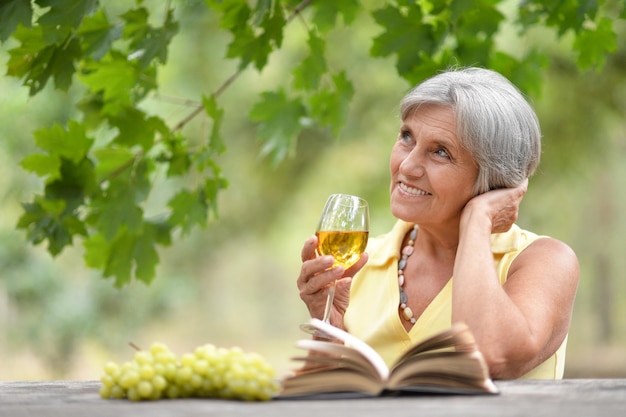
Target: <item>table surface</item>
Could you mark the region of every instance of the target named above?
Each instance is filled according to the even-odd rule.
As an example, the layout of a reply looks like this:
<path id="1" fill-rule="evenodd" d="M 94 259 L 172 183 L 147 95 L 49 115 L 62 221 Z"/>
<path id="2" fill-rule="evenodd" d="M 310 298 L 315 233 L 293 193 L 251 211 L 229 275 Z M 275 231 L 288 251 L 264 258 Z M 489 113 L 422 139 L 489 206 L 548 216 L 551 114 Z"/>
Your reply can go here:
<path id="1" fill-rule="evenodd" d="M 0 382 L 0 417 L 45 416 L 74 417 L 114 416 L 119 417 L 146 415 L 153 417 L 184 416 L 232 416 L 277 417 L 284 416 L 307 417 L 357 416 L 361 417 L 390 416 L 396 417 L 433 416 L 560 416 L 574 417 L 579 416 L 626 416 L 626 379 L 566 379 L 558 381 L 496 381 L 501 393 L 495 396 L 479 395 L 420 395 L 389 398 L 375 398 L 319 400 L 278 400 L 263 402 L 247 402 L 210 399 L 186 399 L 134 402 L 126 400 L 105 400 L 100 398 L 98 392 L 100 383 L 96 381 L 74 381 Z"/>

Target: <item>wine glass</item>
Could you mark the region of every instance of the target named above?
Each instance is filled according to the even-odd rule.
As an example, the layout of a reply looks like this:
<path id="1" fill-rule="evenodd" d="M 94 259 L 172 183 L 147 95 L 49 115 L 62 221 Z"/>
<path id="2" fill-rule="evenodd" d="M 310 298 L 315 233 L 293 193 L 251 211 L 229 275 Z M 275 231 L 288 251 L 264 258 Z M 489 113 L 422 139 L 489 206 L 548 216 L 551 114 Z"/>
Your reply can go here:
<path id="1" fill-rule="evenodd" d="M 319 256 L 332 255 L 335 260 L 332 267 L 341 266 L 347 269 L 358 261 L 365 250 L 367 244 L 369 232 L 369 210 L 367 201 L 357 196 L 345 194 L 333 194 L 328 198 L 322 212 L 316 232 L 318 243 L 315 253 Z M 335 292 L 335 282 L 333 281 L 329 288 L 323 319 L 324 322 L 329 323 Z M 300 326 L 305 332 L 320 336 L 325 336 L 309 324 L 304 324 Z"/>

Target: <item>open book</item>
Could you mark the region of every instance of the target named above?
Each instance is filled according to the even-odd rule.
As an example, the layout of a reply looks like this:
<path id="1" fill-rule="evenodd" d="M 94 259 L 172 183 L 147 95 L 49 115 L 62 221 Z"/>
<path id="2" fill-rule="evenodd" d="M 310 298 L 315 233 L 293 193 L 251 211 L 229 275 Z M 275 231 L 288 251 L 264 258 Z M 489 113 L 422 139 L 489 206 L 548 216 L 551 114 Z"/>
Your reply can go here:
<path id="1" fill-rule="evenodd" d="M 305 362 L 305 366 L 283 379 L 280 397 L 300 397 L 317 396 L 324 397 L 397 395 L 404 393 L 497 394 L 498 390 L 490 378 L 487 366 L 482 354 L 478 350 L 473 335 L 465 324 L 457 323 L 447 330 L 418 343 L 401 356 L 389 369 L 379 354 L 367 344 L 350 334 L 318 319 L 311 319 L 311 325 L 344 344 L 322 340 L 299 340 L 296 346 L 309 352 L 307 356 L 291 358 L 296 361 Z"/>

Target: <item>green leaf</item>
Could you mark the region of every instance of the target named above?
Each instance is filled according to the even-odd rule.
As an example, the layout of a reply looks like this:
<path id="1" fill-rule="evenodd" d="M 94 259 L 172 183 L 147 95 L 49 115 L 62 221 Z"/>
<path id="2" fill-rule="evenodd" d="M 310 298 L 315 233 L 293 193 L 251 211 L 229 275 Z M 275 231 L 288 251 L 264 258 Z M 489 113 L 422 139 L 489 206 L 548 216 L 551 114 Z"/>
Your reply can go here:
<path id="1" fill-rule="evenodd" d="M 407 73 L 403 74 L 403 78 L 407 80 L 410 85 L 415 85 L 430 77 L 434 74 L 451 66 L 458 63 L 458 59 L 454 55 L 454 51 L 451 49 L 444 49 L 436 58 L 423 52 L 418 53 L 418 58 L 419 64 L 414 65 Z"/>
<path id="2" fill-rule="evenodd" d="M 122 27 L 110 24 L 106 14 L 103 9 L 99 9 L 93 16 L 86 17 L 83 21 L 76 35 L 81 38 L 83 53 L 90 56 L 96 60 L 101 59 L 109 50 L 113 42 L 121 37 L 122 33 Z"/>
<path id="3" fill-rule="evenodd" d="M 118 176 L 120 172 L 130 168 L 135 160 L 135 155 L 127 148 L 109 146 L 105 148 L 99 149 L 94 151 L 94 156 L 96 157 L 97 161 L 95 174 L 99 181 Z"/>
<path id="4" fill-rule="evenodd" d="M 606 18 L 601 18 L 594 29 L 585 28 L 578 33 L 574 42 L 574 49 L 579 52 L 577 63 L 580 69 L 585 70 L 595 67 L 599 71 L 605 64 L 607 54 L 617 51 L 617 35 L 613 30 L 612 21 Z"/>
<path id="5" fill-rule="evenodd" d="M 133 263 L 133 252 L 135 244 L 135 235 L 122 228 L 108 247 L 108 255 L 104 268 L 103 273 L 105 277 L 116 277 L 114 286 L 121 287 L 129 283 L 132 277 Z"/>
<path id="6" fill-rule="evenodd" d="M 249 115 L 250 119 L 258 124 L 258 133 L 259 137 L 264 143 L 261 153 L 264 156 L 270 156 L 273 163 L 277 163 L 283 160 L 292 148 L 296 137 L 301 127 L 301 120 L 306 114 L 306 110 L 299 99 L 292 100 L 288 99 L 283 89 L 273 92 L 265 92 L 261 94 L 261 100 L 254 105 Z"/>
<path id="7" fill-rule="evenodd" d="M 47 178 L 47 182 L 53 181 L 60 178 L 60 172 L 61 162 L 57 155 L 43 154 L 30 154 L 23 159 L 20 164 L 26 171 L 32 172 L 43 178 Z"/>
<path id="8" fill-rule="evenodd" d="M 93 93 L 102 93 L 103 101 L 103 105 L 102 112 L 109 115 L 116 115 L 132 106 L 133 101 L 131 95 L 133 88 L 139 81 L 140 73 L 138 69 L 128 60 L 122 55 L 118 53 L 110 53 L 102 60 L 97 62 L 93 61 L 85 66 L 85 72 L 81 77 L 82 81 L 86 84 Z"/>
<path id="9" fill-rule="evenodd" d="M 36 0 L 37 4 L 44 8 L 50 7 L 46 13 L 39 19 L 39 23 L 43 25 L 56 26 L 66 26 L 75 28 L 79 26 L 84 16 L 92 13 L 98 7 L 98 0 Z"/>
<path id="10" fill-rule="evenodd" d="M 58 155 L 67 159 L 77 164 L 87 155 L 93 144 L 94 140 L 86 135 L 84 127 L 74 120 L 70 120 L 68 124 L 68 128 L 66 131 L 61 125 L 55 124 L 50 128 L 46 128 L 40 129 L 34 132 L 35 142 L 37 146 L 53 155 Z"/>
<path id="11" fill-rule="evenodd" d="M 219 12 L 220 20 L 220 27 L 228 30 L 232 32 L 242 28 L 243 27 L 248 25 L 241 24 L 248 21 L 252 15 L 252 11 L 246 0 L 233 0 L 229 1 L 213 0 L 206 0 L 207 4 Z"/>
<path id="12" fill-rule="evenodd" d="M 395 54 L 397 58 L 397 68 L 400 75 L 408 74 L 413 67 L 420 64 L 419 57 L 423 54 L 430 55 L 434 54 L 437 45 L 433 37 L 432 26 L 423 22 L 423 16 L 419 5 L 413 4 L 401 10 L 395 7 L 391 6 L 376 10 L 372 14 L 376 22 L 384 28 L 384 32 L 374 39 L 370 52 L 372 57 L 385 57 Z"/>
<path id="13" fill-rule="evenodd" d="M 156 116 L 152 116 L 148 117 L 144 112 L 134 107 L 128 107 L 109 118 L 110 124 L 118 129 L 118 135 L 114 138 L 114 142 L 127 147 L 131 147 L 135 145 L 140 145 L 145 152 L 151 149 L 155 141 L 155 135 L 160 134 L 165 135 L 169 134 L 169 129 L 163 120 Z"/>
<path id="14" fill-rule="evenodd" d="M 341 15 L 345 24 L 350 25 L 355 19 L 359 11 L 361 6 L 357 0 L 343 0 L 341 1 L 329 1 L 313 2 L 312 4 L 315 9 L 315 13 L 313 18 L 313 22 L 321 33 L 324 33 L 336 27 L 338 15 Z"/>
<path id="15" fill-rule="evenodd" d="M 57 180 L 47 182 L 45 188 L 45 197 L 48 199 L 62 199 L 66 201 L 68 215 L 77 215 L 76 210 L 85 203 L 85 199 L 90 196 L 97 188 L 95 177 L 94 165 L 92 161 L 85 157 L 80 162 L 76 163 L 64 158 L 60 158 L 61 163 L 60 176 Z"/>
<path id="16" fill-rule="evenodd" d="M 6 41 L 20 24 L 21 25 L 27 28 L 31 26 L 32 14 L 32 10 L 30 2 L 22 0 L 4 0 L 0 5 L 0 43 Z"/>
<path id="17" fill-rule="evenodd" d="M 183 189 L 181 190 L 169 200 L 168 205 L 172 211 L 169 220 L 170 224 L 174 227 L 180 227 L 183 235 L 187 235 L 195 225 L 206 226 L 207 218 L 207 205 L 205 193 L 201 190 L 191 191 Z"/>
<path id="18" fill-rule="evenodd" d="M 191 153 L 189 150 L 189 145 L 184 136 L 176 133 L 167 136 L 164 141 L 167 148 L 157 159 L 159 162 L 167 164 L 167 177 L 173 177 L 180 176 L 188 174 L 192 163 L 191 160 Z"/>
<path id="19" fill-rule="evenodd" d="M 293 70 L 294 80 L 294 87 L 303 90 L 314 90 L 318 88 L 321 78 L 327 71 L 327 66 L 325 56 L 325 51 L 326 45 L 325 41 L 310 30 L 308 42 L 309 48 L 309 53 L 307 57 L 301 61 L 300 65 Z"/>
<path id="20" fill-rule="evenodd" d="M 310 100 L 311 108 L 311 115 L 323 125 L 331 126 L 333 136 L 338 136 L 342 126 L 344 126 L 348 113 L 349 105 L 354 94 L 354 89 L 351 83 L 347 78 L 345 72 L 342 72 L 333 77 L 335 87 L 335 91 L 327 90 L 320 90 L 311 96 Z"/>
<path id="21" fill-rule="evenodd" d="M 34 203 L 24 203 L 22 206 L 24 211 L 17 224 L 17 228 L 26 230 L 28 239 L 32 244 L 38 244 L 46 240 L 48 241 L 48 250 L 52 256 L 56 256 L 67 246 L 72 244 L 73 236 L 77 234 L 84 236 L 86 232 L 82 223 L 72 213 L 68 208 L 66 201 L 60 198 L 48 198 L 39 196 L 35 198 Z"/>
<path id="22" fill-rule="evenodd" d="M 135 241 L 133 251 L 133 257 L 135 265 L 135 277 L 146 284 L 150 284 L 155 276 L 156 265 L 159 263 L 159 256 L 157 251 L 155 245 L 159 231 L 154 225 L 145 222 L 142 233 L 137 235 Z"/>
<path id="23" fill-rule="evenodd" d="M 283 28 L 286 21 L 281 7 L 275 7 L 270 11 L 262 12 L 263 18 L 259 26 L 249 22 L 252 14 L 248 6 L 240 2 L 227 2 L 230 4 L 221 6 L 214 3 L 211 5 L 225 12 L 220 24 L 232 32 L 234 38 L 227 48 L 227 58 L 240 58 L 239 69 L 243 69 L 252 63 L 259 71 L 263 69 L 267 63 L 269 54 L 276 48 L 282 46 Z M 256 18 L 251 20 L 260 20 L 257 12 Z"/>
<path id="24" fill-rule="evenodd" d="M 179 25 L 174 19 L 172 10 L 168 11 L 166 20 L 164 24 L 161 28 L 154 28 L 148 24 L 148 11 L 144 8 L 139 9 L 131 10 L 121 16 L 127 21 L 124 30 L 124 36 L 130 39 L 131 57 L 137 59 L 140 68 L 145 69 L 156 59 L 163 64 L 167 63 L 168 46 L 172 39 L 178 31 Z"/>
<path id="25" fill-rule="evenodd" d="M 204 185 L 203 189 L 209 209 L 209 212 L 213 214 L 217 219 L 218 213 L 218 194 L 220 190 L 227 188 L 228 183 L 224 178 L 220 176 L 220 171 L 216 165 L 215 166 L 214 173 L 216 178 L 207 178 Z"/>
<path id="26" fill-rule="evenodd" d="M 108 241 L 112 241 L 117 235 L 119 230 L 123 228 L 132 232 L 136 232 L 141 226 L 143 218 L 143 211 L 136 203 L 136 197 L 134 189 L 123 181 L 116 181 L 111 183 L 108 189 L 101 197 L 94 200 L 92 206 L 95 215 L 91 221 Z"/>
<path id="27" fill-rule="evenodd" d="M 73 35 L 85 16 L 92 14 L 96 9 L 98 5 L 98 0 L 36 0 L 36 3 L 43 8 L 44 12 L 38 19 L 38 23 L 48 44 L 53 44 L 62 45 L 69 39 L 73 39 Z"/>
<path id="28" fill-rule="evenodd" d="M 58 255 L 64 247 L 72 243 L 72 236 L 65 228 L 60 218 L 44 209 L 41 205 L 36 202 L 34 203 L 26 203 L 22 205 L 24 212 L 18 221 L 17 227 L 26 230 L 28 239 L 32 244 L 38 244 L 48 239 L 48 250 L 52 256 Z M 63 204 L 63 201 L 58 201 L 59 204 Z"/>
<path id="29" fill-rule="evenodd" d="M 105 277 L 115 277 L 115 286 L 120 287 L 129 284 L 133 276 L 147 284 L 151 283 L 155 275 L 156 266 L 159 262 L 159 257 L 156 248 L 156 243 L 168 244 L 169 230 L 161 223 L 154 223 L 146 222 L 135 232 L 130 232 L 125 226 L 120 229 L 114 239 L 110 242 L 103 234 L 94 234 L 84 241 L 85 254 L 84 256 L 85 262 L 89 267 L 102 270 Z M 168 239 L 163 239 L 163 234 L 168 235 Z"/>
<path id="30" fill-rule="evenodd" d="M 213 121 L 211 132 L 209 137 L 209 141 L 208 145 L 209 149 L 219 154 L 222 154 L 226 148 L 220 133 L 224 115 L 224 110 L 218 106 L 216 96 L 212 95 L 209 97 L 203 97 L 202 102 L 205 112 Z"/>
<path id="31" fill-rule="evenodd" d="M 500 73 L 506 77 L 523 92 L 534 97 L 541 97 L 541 87 L 546 67 L 548 66 L 549 61 L 545 55 L 541 54 L 536 51 L 533 51 L 519 60 L 503 52 L 495 52 L 490 60 L 489 67 Z"/>
<path id="32" fill-rule="evenodd" d="M 101 234 L 94 234 L 83 241 L 83 246 L 85 249 L 84 258 L 86 266 L 96 269 L 104 269 L 105 266 L 109 257 L 109 253 L 110 245 L 107 239 Z"/>
<path id="33" fill-rule="evenodd" d="M 576 32 L 583 29 L 585 22 L 595 20 L 600 2 L 597 0 L 524 0 L 520 5 L 519 21 L 524 29 L 539 24 L 545 24 L 546 26 L 556 28 L 559 37 L 563 36 L 570 28 Z"/>
<path id="34" fill-rule="evenodd" d="M 21 45 L 9 51 L 10 57 L 7 67 L 7 74 L 15 77 L 24 79 L 23 83 L 30 88 L 30 95 L 34 95 L 43 89 L 49 80 L 53 78 L 57 88 L 64 90 L 69 88 L 75 70 L 74 61 L 79 60 L 82 53 L 78 40 L 74 39 L 58 44 L 49 44 L 44 39 L 41 27 L 27 29 L 21 26 L 14 32 L 14 38 L 19 41 Z"/>

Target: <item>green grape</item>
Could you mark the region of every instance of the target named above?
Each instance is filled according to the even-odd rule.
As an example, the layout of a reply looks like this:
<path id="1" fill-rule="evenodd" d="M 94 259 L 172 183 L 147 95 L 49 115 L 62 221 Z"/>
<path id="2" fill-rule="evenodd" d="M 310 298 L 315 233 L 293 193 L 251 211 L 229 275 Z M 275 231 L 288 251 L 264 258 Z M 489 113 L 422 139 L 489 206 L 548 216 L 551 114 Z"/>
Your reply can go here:
<path id="1" fill-rule="evenodd" d="M 129 389 L 135 386 L 136 386 L 140 379 L 139 373 L 134 369 L 130 369 L 122 374 L 120 378 L 120 385 L 124 388 Z"/>
<path id="2" fill-rule="evenodd" d="M 139 370 L 139 375 L 141 379 L 145 380 L 149 380 L 153 378 L 155 374 L 155 371 L 153 365 L 143 364 Z"/>
<path id="3" fill-rule="evenodd" d="M 163 375 L 162 374 L 158 374 L 153 377 L 151 381 L 153 386 L 156 390 L 161 391 L 165 390 L 167 387 L 167 381 Z"/>
<path id="4" fill-rule="evenodd" d="M 99 390 L 99 394 L 101 398 L 110 398 L 112 395 L 112 387 L 102 384 Z"/>
<path id="5" fill-rule="evenodd" d="M 153 393 L 153 387 L 151 383 L 147 381 L 143 380 L 138 383 L 136 390 L 137 388 L 137 393 L 141 398 L 145 399 L 150 398 Z"/>
<path id="6" fill-rule="evenodd" d="M 154 400 L 169 398 L 207 397 L 251 401 L 262 401 L 271 399 L 279 390 L 280 386 L 274 375 L 273 367 L 256 353 L 247 353 L 238 347 L 227 349 L 208 344 L 200 346 L 190 353 L 185 353 L 178 358 L 164 343 L 152 343 L 149 350 L 135 352 L 132 361 L 126 362 L 120 366 L 113 362 L 107 362 L 104 366 L 104 373 L 101 377 L 100 397 L 105 398 L 126 398 L 131 401 Z"/>

